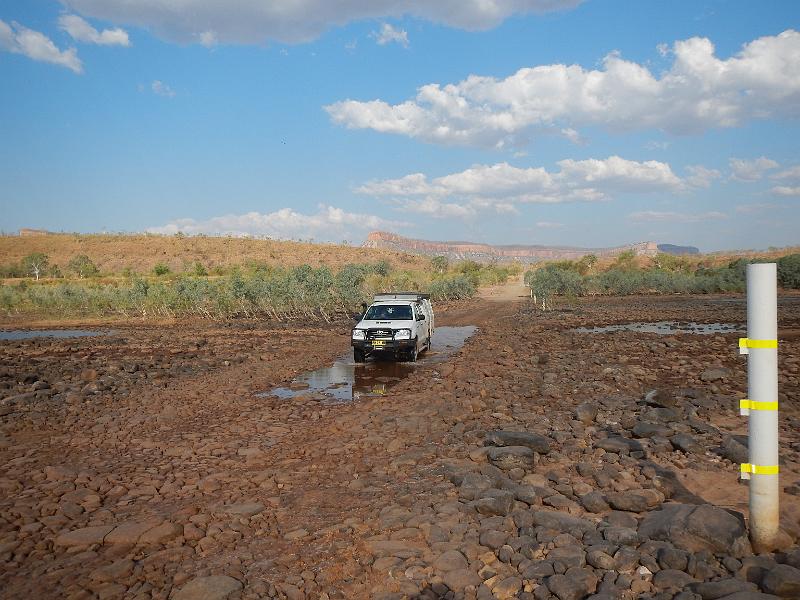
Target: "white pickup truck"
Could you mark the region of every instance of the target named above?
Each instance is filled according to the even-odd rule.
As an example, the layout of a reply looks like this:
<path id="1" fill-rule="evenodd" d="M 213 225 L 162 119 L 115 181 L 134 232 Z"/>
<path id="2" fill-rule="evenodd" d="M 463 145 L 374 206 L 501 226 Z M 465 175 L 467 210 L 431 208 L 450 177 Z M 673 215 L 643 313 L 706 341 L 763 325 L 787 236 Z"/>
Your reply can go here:
<path id="1" fill-rule="evenodd" d="M 355 363 L 363 363 L 368 356 L 376 354 L 390 355 L 399 360 L 416 361 L 418 354 L 430 348 L 432 336 L 434 332 L 434 315 L 429 295 L 413 292 L 397 292 L 376 295 L 371 306 L 365 311 L 352 331 L 351 339 Z"/>

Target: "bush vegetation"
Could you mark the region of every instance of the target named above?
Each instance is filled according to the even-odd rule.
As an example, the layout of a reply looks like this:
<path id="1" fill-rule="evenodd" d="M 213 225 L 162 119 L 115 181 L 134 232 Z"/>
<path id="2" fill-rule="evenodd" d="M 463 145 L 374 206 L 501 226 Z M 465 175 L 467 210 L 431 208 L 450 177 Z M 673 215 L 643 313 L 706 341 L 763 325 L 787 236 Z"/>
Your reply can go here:
<path id="1" fill-rule="evenodd" d="M 603 272 L 591 273 L 585 261 L 562 261 L 551 263 L 525 273 L 525 284 L 530 287 L 537 300 L 547 306 L 554 296 L 573 297 L 587 295 L 675 294 L 682 293 L 698 294 L 728 292 L 744 292 L 746 285 L 746 265 L 755 262 L 763 262 L 757 259 L 737 259 L 719 266 L 704 266 L 685 257 L 660 254 L 653 258 L 651 266 L 644 268 L 637 266 L 633 253 L 623 253 Z M 800 254 L 791 254 L 777 260 L 778 282 L 785 289 L 800 289 Z"/>
<path id="2" fill-rule="evenodd" d="M 183 316 L 216 319 L 240 317 L 267 317 L 282 321 L 317 318 L 329 321 L 350 314 L 377 292 L 391 290 L 428 291 L 434 300 L 458 300 L 473 297 L 478 284 L 503 281 L 513 269 L 494 265 L 458 264 L 443 273 L 433 264 L 429 271 L 394 271 L 386 260 L 370 264 L 348 264 L 335 273 L 327 267 L 314 268 L 304 265 L 287 269 L 252 260 L 221 275 L 208 276 L 205 268 L 198 262 L 179 275 L 167 269 L 154 268 L 151 276 L 140 276 L 128 268 L 121 279 L 100 279 L 93 263 L 85 255 L 70 261 L 69 271 L 77 278 L 58 282 L 33 282 L 28 279 L 12 285 L 0 285 L 0 309 L 8 314 L 31 313 L 50 317 L 99 316 L 114 316 L 154 318 Z"/>

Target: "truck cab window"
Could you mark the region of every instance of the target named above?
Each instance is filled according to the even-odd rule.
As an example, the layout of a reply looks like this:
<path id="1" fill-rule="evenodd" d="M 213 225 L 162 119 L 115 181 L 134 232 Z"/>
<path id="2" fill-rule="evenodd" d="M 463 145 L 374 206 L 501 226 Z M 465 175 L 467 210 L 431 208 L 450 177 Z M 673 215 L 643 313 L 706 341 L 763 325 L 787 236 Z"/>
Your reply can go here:
<path id="1" fill-rule="evenodd" d="M 365 320 L 413 320 L 411 305 L 372 305 L 367 311 L 364 317 Z"/>

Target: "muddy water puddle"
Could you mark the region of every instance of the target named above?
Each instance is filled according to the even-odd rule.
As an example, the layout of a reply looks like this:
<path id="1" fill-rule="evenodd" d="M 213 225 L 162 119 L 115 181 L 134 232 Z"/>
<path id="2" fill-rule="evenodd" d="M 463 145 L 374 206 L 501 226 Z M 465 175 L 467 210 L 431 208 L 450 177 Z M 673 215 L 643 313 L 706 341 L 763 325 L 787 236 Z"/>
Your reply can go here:
<path id="1" fill-rule="evenodd" d="M 65 330 L 6 330 L 0 331 L 0 340 L 4 341 L 23 340 L 37 338 L 68 338 L 91 337 L 102 336 L 112 333 L 108 331 L 99 331 L 72 329 Z"/>
<path id="2" fill-rule="evenodd" d="M 745 327 L 734 324 L 726 323 L 705 323 L 670 321 L 661 321 L 657 322 L 642 322 L 593 327 L 582 327 L 573 329 L 574 332 L 599 334 L 623 331 L 629 331 L 641 333 L 652 333 L 662 335 L 686 334 L 710 335 L 714 334 L 743 333 Z"/>
<path id="3" fill-rule="evenodd" d="M 365 364 L 354 364 L 352 352 L 340 358 L 331 366 L 298 376 L 288 386 L 275 388 L 257 396 L 288 399 L 303 396 L 317 397 L 327 402 L 345 402 L 364 397 L 382 396 L 395 384 L 414 373 L 417 368 L 442 363 L 455 353 L 478 328 L 471 326 L 463 327 L 437 327 L 432 340 L 432 348 L 420 355 L 416 363 L 398 362 L 393 360 L 369 358 Z"/>

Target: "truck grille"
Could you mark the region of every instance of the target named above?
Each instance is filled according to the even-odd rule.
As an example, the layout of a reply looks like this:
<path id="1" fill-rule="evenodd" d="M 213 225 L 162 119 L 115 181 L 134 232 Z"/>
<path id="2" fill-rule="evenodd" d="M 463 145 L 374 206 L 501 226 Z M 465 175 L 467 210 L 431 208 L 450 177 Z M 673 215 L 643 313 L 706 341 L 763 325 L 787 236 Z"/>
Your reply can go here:
<path id="1" fill-rule="evenodd" d="M 390 329 L 368 329 L 366 335 L 367 339 L 382 339 L 380 338 L 393 339 L 393 331 Z"/>

